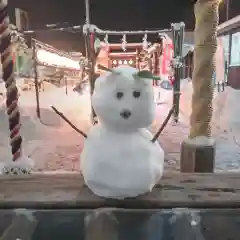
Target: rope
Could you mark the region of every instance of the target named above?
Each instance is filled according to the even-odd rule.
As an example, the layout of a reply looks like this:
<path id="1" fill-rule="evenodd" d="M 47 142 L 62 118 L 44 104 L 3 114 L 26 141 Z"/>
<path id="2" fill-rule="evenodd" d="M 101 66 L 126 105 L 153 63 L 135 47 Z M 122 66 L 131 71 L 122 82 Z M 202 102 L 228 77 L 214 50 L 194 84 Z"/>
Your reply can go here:
<path id="1" fill-rule="evenodd" d="M 20 134 L 20 126 L 21 128 L 20 119 L 20 113 L 18 107 L 18 91 L 15 80 L 14 75 L 13 53 L 13 49 L 12 49 L 10 32 L 9 25 L 9 17 L 7 13 L 7 4 L 0 2 L 0 41 L 1 39 L 0 48 L 1 60 L 3 76 L 3 79 L 5 83 L 6 91 L 6 104 L 7 112 L 9 120 L 10 140 L 11 149 L 13 158 L 11 160 L 16 161 L 21 155 L 22 138 Z"/>
<path id="2" fill-rule="evenodd" d="M 192 98 L 192 112 L 190 118 L 190 138 L 194 138 L 200 136 L 211 137 L 212 134 L 211 123 L 213 109 L 212 105 L 213 93 L 213 83 L 212 79 L 214 71 L 216 66 L 215 55 L 217 48 L 217 29 L 219 18 L 219 14 L 218 10 L 219 2 L 216 0 L 198 0 L 194 7 L 195 17 L 196 21 L 194 33 L 195 38 L 194 61 L 194 66 L 192 80 L 193 93 Z"/>

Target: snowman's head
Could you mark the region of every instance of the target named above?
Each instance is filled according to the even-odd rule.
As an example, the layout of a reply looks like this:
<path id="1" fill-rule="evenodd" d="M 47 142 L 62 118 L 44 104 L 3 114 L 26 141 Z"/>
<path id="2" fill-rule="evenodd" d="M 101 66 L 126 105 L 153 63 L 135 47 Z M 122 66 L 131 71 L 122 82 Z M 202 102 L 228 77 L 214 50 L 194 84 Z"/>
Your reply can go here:
<path id="1" fill-rule="evenodd" d="M 92 96 L 92 105 L 101 122 L 107 126 L 113 129 L 122 131 L 135 130 L 139 128 L 148 127 L 154 119 L 155 115 L 155 106 L 151 79 L 143 78 L 138 76 L 138 70 L 129 66 L 123 65 L 112 69 L 112 72 L 107 72 L 96 79 L 94 92 Z"/>

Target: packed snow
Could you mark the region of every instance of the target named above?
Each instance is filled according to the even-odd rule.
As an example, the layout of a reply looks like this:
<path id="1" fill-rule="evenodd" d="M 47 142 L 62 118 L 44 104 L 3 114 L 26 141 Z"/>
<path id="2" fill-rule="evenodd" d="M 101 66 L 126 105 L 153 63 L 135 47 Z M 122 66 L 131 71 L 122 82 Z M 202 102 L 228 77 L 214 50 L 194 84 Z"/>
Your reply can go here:
<path id="1" fill-rule="evenodd" d="M 102 197 L 122 199 L 129 197 L 135 197 L 150 191 L 163 175 L 164 161 L 164 153 L 158 142 L 151 142 L 153 136 L 147 128 L 149 127 L 155 118 L 156 108 L 154 101 L 154 96 L 151 79 L 149 79 L 137 76 L 138 69 L 128 66 L 120 66 L 112 69 L 112 72 L 106 73 L 102 75 L 96 80 L 95 87 L 92 97 L 92 103 L 101 123 L 93 126 L 85 141 L 83 150 L 80 159 L 81 165 L 81 169 L 85 183 L 95 194 Z"/>

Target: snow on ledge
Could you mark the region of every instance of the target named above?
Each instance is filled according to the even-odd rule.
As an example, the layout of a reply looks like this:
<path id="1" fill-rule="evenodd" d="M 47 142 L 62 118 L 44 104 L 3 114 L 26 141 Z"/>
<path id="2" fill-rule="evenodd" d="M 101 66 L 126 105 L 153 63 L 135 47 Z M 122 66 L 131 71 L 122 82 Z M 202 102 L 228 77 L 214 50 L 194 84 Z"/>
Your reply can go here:
<path id="1" fill-rule="evenodd" d="M 203 146 L 211 146 L 215 145 L 215 140 L 213 138 L 209 138 L 205 136 L 198 136 L 200 137 L 190 138 L 186 139 L 184 142 L 190 145 Z"/>
<path id="2" fill-rule="evenodd" d="M 34 164 L 33 160 L 27 156 L 26 155 L 22 155 L 18 160 L 14 162 L 12 161 L 8 161 L 0 164 L 0 175 L 23 175 L 31 173 L 32 169 L 33 171 Z"/>
<path id="3" fill-rule="evenodd" d="M 78 174 L 82 174 L 78 171 L 74 171 L 64 170 L 46 170 L 42 171 L 34 171 L 30 172 L 33 174 L 42 175 L 52 175 L 57 174 L 55 175 L 60 174 L 75 174 L 73 175 Z"/>

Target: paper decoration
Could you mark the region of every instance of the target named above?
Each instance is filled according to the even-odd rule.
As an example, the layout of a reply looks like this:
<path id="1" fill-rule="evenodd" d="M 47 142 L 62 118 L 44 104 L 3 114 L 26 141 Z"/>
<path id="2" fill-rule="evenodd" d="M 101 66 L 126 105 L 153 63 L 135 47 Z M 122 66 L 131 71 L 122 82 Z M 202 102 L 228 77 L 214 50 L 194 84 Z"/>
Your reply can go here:
<path id="1" fill-rule="evenodd" d="M 96 38 L 94 42 L 94 49 L 96 53 L 100 47 L 101 49 L 101 42 L 99 38 Z"/>
<path id="2" fill-rule="evenodd" d="M 127 34 L 124 34 L 122 40 L 121 39 L 122 43 L 122 50 L 125 51 L 126 51 L 127 44 L 126 35 Z"/>
<path id="3" fill-rule="evenodd" d="M 106 34 L 104 38 L 104 42 L 107 47 L 109 45 L 108 38 L 108 34 Z"/>
<path id="4" fill-rule="evenodd" d="M 142 40 L 143 40 L 142 45 L 143 43 L 143 48 L 145 51 L 148 47 L 147 34 L 145 34 Z"/>

